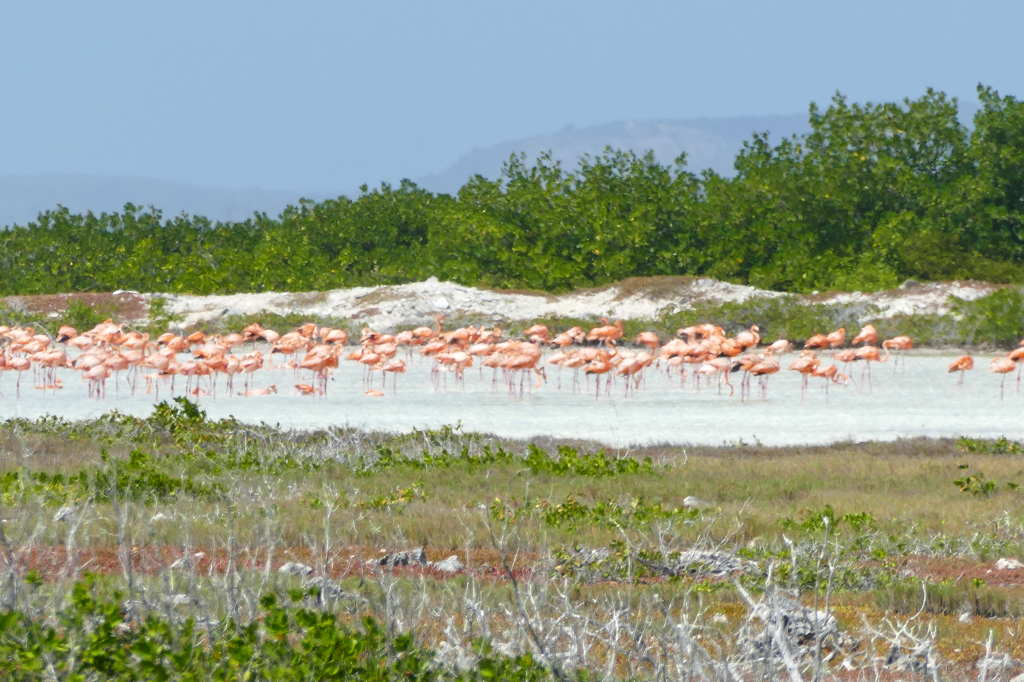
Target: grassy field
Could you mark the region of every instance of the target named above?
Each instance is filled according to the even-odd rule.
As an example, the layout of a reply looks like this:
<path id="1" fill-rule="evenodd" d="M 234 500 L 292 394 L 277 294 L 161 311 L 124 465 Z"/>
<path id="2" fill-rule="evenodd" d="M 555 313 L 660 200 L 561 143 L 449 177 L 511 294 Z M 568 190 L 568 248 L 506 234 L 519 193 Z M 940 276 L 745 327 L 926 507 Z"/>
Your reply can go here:
<path id="1" fill-rule="evenodd" d="M 343 626 L 358 629 L 367 615 L 383 625 L 387 639 L 412 631 L 433 673 L 483 675 L 481 641 L 505 663 L 528 653 L 539 668 L 508 675 L 718 678 L 715 666 L 747 671 L 743 677 L 868 677 L 880 670 L 972 678 L 986 653 L 1024 658 L 1024 642 L 1017 619 L 1024 615 L 1024 569 L 996 569 L 997 559 L 1024 559 L 1024 448 L 1010 441 L 912 439 L 888 443 L 841 443 L 827 447 L 655 447 L 627 452 L 604 450 L 592 443 L 510 442 L 453 428 L 396 435 L 340 430 L 296 433 L 207 418 L 185 400 L 161 406 L 146 420 L 113 414 L 89 423 L 8 421 L 0 427 L 1 605 L 34 623 L 53 622 L 74 607 L 75 584 L 114 609 L 137 637 L 146 614 L 178 628 L 191 621 L 225 627 L 268 622 L 268 594 L 292 608 L 334 614 Z M 397 553 L 421 548 L 430 564 L 391 558 Z M 988 680 L 1019 670 L 1011 665 L 989 670 Z M 810 638 L 797 627 L 815 612 Z M 432 564 L 455 555 L 454 571 Z M 787 622 L 784 635 L 773 634 L 774 622 Z"/>

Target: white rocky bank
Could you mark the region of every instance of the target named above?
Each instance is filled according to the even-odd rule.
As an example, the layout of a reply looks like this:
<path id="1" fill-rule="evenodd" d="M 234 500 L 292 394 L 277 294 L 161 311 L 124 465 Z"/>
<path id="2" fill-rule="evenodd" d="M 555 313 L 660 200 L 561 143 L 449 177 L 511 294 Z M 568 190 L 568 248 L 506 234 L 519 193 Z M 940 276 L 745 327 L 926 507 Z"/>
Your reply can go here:
<path id="1" fill-rule="evenodd" d="M 778 298 L 788 294 L 704 278 L 660 277 L 628 280 L 596 289 L 580 290 L 562 295 L 486 290 L 431 279 L 403 285 L 338 289 L 324 292 L 290 293 L 281 292 L 206 296 L 164 295 L 168 312 L 184 317 L 181 324 L 187 326 L 232 315 L 252 315 L 260 312 L 352 319 L 381 331 L 425 323 L 438 313 L 458 317 L 466 315 L 502 322 L 551 317 L 645 319 L 693 308 L 697 304 L 741 302 L 754 297 Z M 866 320 L 903 314 L 948 313 L 950 296 L 970 301 L 992 293 L 1000 286 L 982 282 L 956 281 L 924 284 L 908 283 L 896 290 L 875 293 L 843 292 L 797 297 L 801 302 L 840 305 L 865 305 Z"/>

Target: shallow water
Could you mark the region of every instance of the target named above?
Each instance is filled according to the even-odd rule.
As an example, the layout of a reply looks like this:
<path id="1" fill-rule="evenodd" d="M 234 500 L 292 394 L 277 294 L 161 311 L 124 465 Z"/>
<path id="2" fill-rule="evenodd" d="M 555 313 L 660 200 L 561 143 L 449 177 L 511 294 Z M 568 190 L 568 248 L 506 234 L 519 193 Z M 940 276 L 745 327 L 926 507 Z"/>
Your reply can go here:
<path id="1" fill-rule="evenodd" d="M 560 371 L 549 366 L 547 384 L 510 395 L 506 383 L 492 387 L 492 369 L 468 369 L 463 387 L 451 374 L 439 376 L 436 389 L 429 371 L 432 362 L 416 356 L 394 390 L 389 376 L 385 397 L 364 396 L 361 365 L 343 361 L 322 397 L 295 395 L 294 383 L 313 383 L 307 371 L 297 377 L 292 369 L 260 370 L 254 376 L 254 386 L 276 385 L 280 394 L 257 397 L 227 396 L 222 377 L 216 397 L 197 398 L 212 419 L 232 416 L 247 422 L 277 424 L 286 428 L 349 426 L 390 432 L 460 423 L 465 430 L 516 438 L 543 436 L 592 440 L 615 446 L 658 443 L 715 445 L 740 441 L 770 445 L 814 444 L 848 440 L 886 440 L 914 436 L 1024 437 L 1024 393 L 1017 393 L 1016 373 L 1007 377 L 1004 398 L 1000 399 L 1000 377 L 987 372 L 991 357 L 976 356 L 976 369 L 966 374 L 962 387 L 946 369 L 953 355 L 910 355 L 896 368 L 893 362 L 873 365 L 870 387 L 858 364 L 851 367 L 852 380 L 847 386 L 833 385 L 826 396 L 822 380 L 813 380 L 801 401 L 801 376 L 784 370 L 769 379 L 767 400 L 760 400 L 755 380 L 752 399 L 740 402 L 738 373 L 731 376 L 737 392 L 731 397 L 714 384 L 695 388 L 691 377 L 681 387 L 678 374 L 670 381 L 663 372 L 651 367 L 642 388 L 626 396 L 622 379 L 595 399 L 594 381 L 580 377 L 579 392 L 573 393 L 572 370 Z M 34 389 L 31 372 L 23 375 L 20 400 L 15 397 L 16 374 L 6 371 L 0 380 L 0 419 L 54 415 L 74 419 L 94 417 L 114 409 L 141 417 L 150 413 L 157 396 L 144 394 L 144 384 L 132 397 L 124 378 L 108 380 L 105 400 L 88 399 L 86 383 L 71 369 L 58 373 L 66 387 L 56 392 Z M 159 400 L 170 398 L 169 386 L 161 382 Z M 184 394 L 184 377 L 176 378 L 177 395 Z M 236 390 L 241 390 L 242 378 L 236 376 Z M 794 356 L 782 357 L 783 368 Z"/>

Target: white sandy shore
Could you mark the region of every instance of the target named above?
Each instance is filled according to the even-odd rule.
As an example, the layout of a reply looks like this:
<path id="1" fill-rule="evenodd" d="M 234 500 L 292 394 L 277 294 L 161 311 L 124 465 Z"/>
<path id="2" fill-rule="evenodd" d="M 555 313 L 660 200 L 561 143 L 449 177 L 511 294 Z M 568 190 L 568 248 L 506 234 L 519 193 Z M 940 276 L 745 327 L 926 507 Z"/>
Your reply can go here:
<path id="1" fill-rule="evenodd" d="M 662 277 L 631 280 L 596 289 L 581 290 L 556 296 L 530 292 L 505 292 L 468 287 L 431 278 L 423 282 L 392 286 L 361 287 L 320 292 L 296 293 L 280 292 L 207 296 L 165 295 L 168 312 L 183 316 L 183 327 L 232 315 L 250 315 L 262 312 L 353 319 L 384 332 L 429 321 L 434 314 L 479 316 L 495 322 L 549 317 L 651 319 L 661 314 L 690 309 L 701 303 L 741 302 L 753 297 L 781 297 L 787 294 L 703 278 Z M 969 301 L 991 294 L 998 286 L 983 282 L 958 281 L 905 285 L 897 290 L 875 293 L 843 292 L 797 297 L 801 302 L 864 306 L 863 321 L 907 314 L 944 314 L 950 310 L 950 296 Z"/>

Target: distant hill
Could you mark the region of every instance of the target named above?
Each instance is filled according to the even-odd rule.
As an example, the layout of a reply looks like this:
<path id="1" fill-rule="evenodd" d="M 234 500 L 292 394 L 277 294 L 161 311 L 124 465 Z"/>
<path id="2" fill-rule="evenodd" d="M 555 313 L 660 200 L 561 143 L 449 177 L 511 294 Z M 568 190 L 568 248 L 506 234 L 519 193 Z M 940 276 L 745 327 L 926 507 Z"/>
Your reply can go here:
<path id="1" fill-rule="evenodd" d="M 475 149 L 441 170 L 417 179 L 418 185 L 434 192 L 454 193 L 476 173 L 495 179 L 511 154 L 525 152 L 531 164 L 541 152 L 550 150 L 565 167 L 574 167 L 581 156 L 600 154 L 607 146 L 641 153 L 652 149 L 660 163 L 670 163 L 684 151 L 688 154 L 688 168 L 696 174 L 708 167 L 725 176 L 732 176 L 735 155 L 755 132 L 769 131 L 772 142 L 809 131 L 807 114 L 684 120 L 629 121 L 579 128 L 567 128 L 558 132 L 504 141 L 488 147 Z M 135 177 L 77 174 L 25 175 L 0 174 L 0 227 L 33 221 L 40 211 L 52 209 L 61 204 L 76 212 L 119 212 L 127 202 L 160 208 L 166 218 L 184 212 L 221 221 L 244 220 L 259 211 L 275 217 L 288 205 L 296 203 L 303 196 L 317 201 L 343 194 L 355 198 L 359 192 L 309 192 L 253 188 L 237 189 L 199 186 L 175 181 Z M 969 126 L 977 104 L 961 103 L 961 119 Z"/>
<path id="2" fill-rule="evenodd" d="M 133 177 L 76 174 L 60 175 L 0 175 L 0 227 L 34 221 L 40 211 L 54 209 L 60 203 L 76 213 L 91 211 L 95 213 L 121 211 L 127 202 L 143 207 L 156 206 L 168 217 L 185 212 L 191 215 L 201 215 L 216 221 L 237 221 L 251 217 L 254 212 L 264 212 L 275 217 L 289 204 L 294 204 L 303 196 L 313 199 L 325 199 L 327 194 L 253 188 L 237 189 L 198 186 L 171 181 Z"/>
<path id="3" fill-rule="evenodd" d="M 795 134 L 809 132 L 807 114 L 672 121 L 630 121 L 580 128 L 568 128 L 556 133 L 505 141 L 489 147 L 474 150 L 441 171 L 420 178 L 417 183 L 431 191 L 453 193 L 473 175 L 479 174 L 496 179 L 504 162 L 514 153 L 525 152 L 531 162 L 542 152 L 548 150 L 567 167 L 574 167 L 578 158 L 585 154 L 598 155 L 607 146 L 641 152 L 652 149 L 659 162 L 670 163 L 684 151 L 688 154 L 687 168 L 696 173 L 708 167 L 723 175 L 732 175 L 735 155 L 754 132 L 769 132 L 773 141 Z"/>

